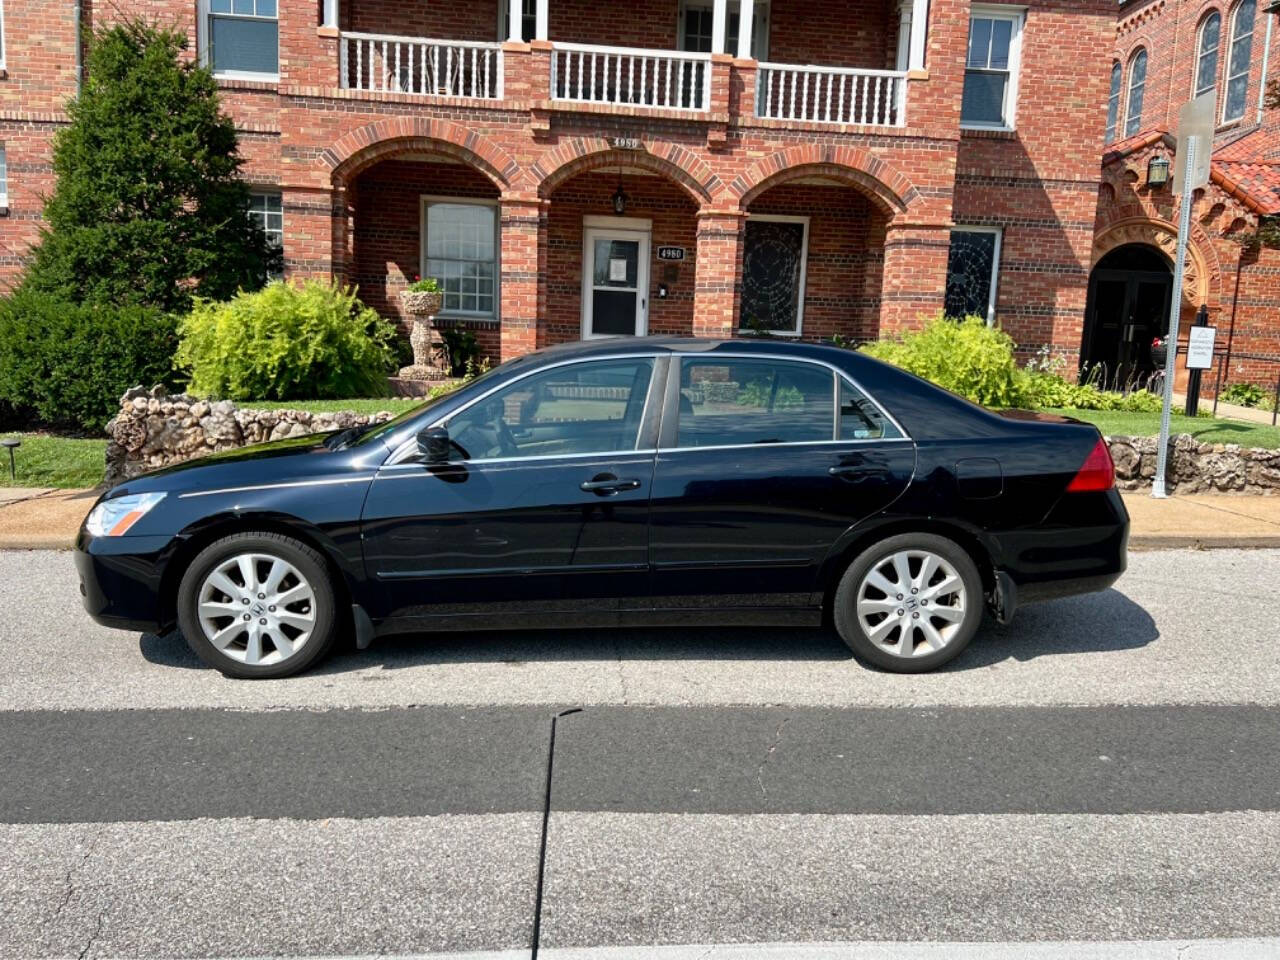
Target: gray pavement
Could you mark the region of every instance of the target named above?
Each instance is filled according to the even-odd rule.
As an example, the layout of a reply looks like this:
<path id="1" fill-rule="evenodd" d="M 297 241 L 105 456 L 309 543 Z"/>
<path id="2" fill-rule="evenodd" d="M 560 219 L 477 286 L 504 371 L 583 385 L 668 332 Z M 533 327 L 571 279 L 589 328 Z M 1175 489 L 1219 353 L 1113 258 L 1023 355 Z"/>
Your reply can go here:
<path id="1" fill-rule="evenodd" d="M 915 678 L 865 669 L 824 631 L 749 630 L 499 633 L 397 639 L 341 655 L 314 673 L 287 681 L 236 683 L 200 667 L 179 639 L 99 629 L 81 613 L 68 553 L 0 553 L 0 957 L 457 955 L 479 960 L 528 956 L 535 914 L 541 918 L 541 960 L 904 960 L 1280 958 L 1280 644 L 1256 615 L 1280 575 L 1280 551 L 1137 553 L 1115 591 L 1025 608 L 1009 628 L 988 627 L 952 670 Z M 586 708 L 559 721 L 542 903 L 536 897 L 550 716 L 570 704 Z"/>
<path id="2" fill-rule="evenodd" d="M 1280 704 L 1280 648 L 1270 630 L 1259 628 L 1256 597 L 1270 596 L 1280 575 L 1280 550 L 1158 551 L 1130 555 L 1130 569 L 1112 591 L 1022 608 L 1008 628 L 988 621 L 970 648 L 948 670 L 921 676 L 895 676 L 864 667 L 829 631 L 718 629 L 480 633 L 380 639 L 366 652 L 340 654 L 306 676 L 247 684 L 230 681 L 200 665 L 178 635 L 160 638 L 98 627 L 80 609 L 71 557 L 66 552 L 0 552 L 0 710 L 156 708 L 394 707 L 421 704 L 755 704 L 904 706 L 1221 703 Z"/>

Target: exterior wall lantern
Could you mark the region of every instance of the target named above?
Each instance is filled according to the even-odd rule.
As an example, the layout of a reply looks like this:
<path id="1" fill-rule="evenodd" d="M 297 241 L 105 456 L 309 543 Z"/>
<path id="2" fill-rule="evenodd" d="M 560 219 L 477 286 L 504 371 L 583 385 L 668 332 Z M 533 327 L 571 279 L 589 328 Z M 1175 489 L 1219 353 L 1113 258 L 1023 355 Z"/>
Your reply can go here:
<path id="1" fill-rule="evenodd" d="M 1154 189 L 1163 188 L 1169 181 L 1170 160 L 1165 156 L 1160 155 L 1152 157 L 1149 162 L 1147 174 L 1147 180 L 1148 186 Z"/>

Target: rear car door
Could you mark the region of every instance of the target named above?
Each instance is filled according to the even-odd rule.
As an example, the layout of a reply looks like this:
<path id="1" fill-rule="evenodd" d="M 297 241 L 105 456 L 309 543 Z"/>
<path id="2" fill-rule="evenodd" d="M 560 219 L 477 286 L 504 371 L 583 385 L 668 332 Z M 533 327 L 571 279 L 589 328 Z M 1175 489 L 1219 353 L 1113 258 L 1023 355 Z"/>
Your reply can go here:
<path id="1" fill-rule="evenodd" d="M 774 356 L 705 354 L 680 356 L 669 373 L 660 443 L 655 467 L 650 522 L 655 605 L 660 609 L 690 609 L 714 602 L 719 609 L 800 607 L 811 605 L 822 563 L 836 540 L 855 523 L 889 505 L 909 484 L 915 465 L 915 446 L 871 398 L 831 366 L 812 360 Z"/>
<path id="2" fill-rule="evenodd" d="M 418 625 L 430 629 L 434 617 L 460 618 L 471 624 L 510 625 L 507 615 L 521 613 L 521 625 L 537 625 L 531 615 L 552 615 L 551 624 L 563 622 L 563 611 L 581 609 L 584 598 L 595 601 L 586 612 L 604 614 L 647 592 L 647 522 L 664 357 L 635 357 L 572 361 L 536 371 L 479 398 L 446 421 L 456 456 L 445 466 L 428 466 L 415 458 L 383 467 L 373 481 L 362 518 L 367 572 L 382 585 L 387 616 L 422 620 Z"/>

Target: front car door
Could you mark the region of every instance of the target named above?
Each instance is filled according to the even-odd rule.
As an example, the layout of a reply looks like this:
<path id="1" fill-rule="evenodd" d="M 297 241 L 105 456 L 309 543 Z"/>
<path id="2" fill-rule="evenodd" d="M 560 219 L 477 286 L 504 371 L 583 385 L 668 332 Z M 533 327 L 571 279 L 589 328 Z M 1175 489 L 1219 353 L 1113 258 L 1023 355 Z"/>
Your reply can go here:
<path id="1" fill-rule="evenodd" d="M 522 625 L 556 625 L 590 599 L 586 612 L 607 623 L 617 608 L 635 604 L 647 592 L 647 524 L 661 385 L 665 379 L 666 357 L 636 356 L 571 361 L 534 371 L 483 396 L 452 414 L 445 424 L 454 445 L 454 458 L 445 466 L 427 466 L 415 456 L 383 467 L 374 479 L 364 510 L 365 561 L 369 574 L 381 585 L 392 629 L 434 629 L 454 626 L 509 625 L 514 614 Z"/>
<path id="2" fill-rule="evenodd" d="M 898 425 L 845 375 L 820 362 L 788 357 L 712 354 L 679 357 L 669 372 L 661 439 L 655 469 L 650 519 L 655 606 L 658 610 L 687 611 L 715 603 L 722 619 L 732 619 L 733 608 L 750 611 L 813 608 L 821 564 L 838 538 L 854 524 L 886 507 L 906 488 L 915 469 L 915 447 Z"/>

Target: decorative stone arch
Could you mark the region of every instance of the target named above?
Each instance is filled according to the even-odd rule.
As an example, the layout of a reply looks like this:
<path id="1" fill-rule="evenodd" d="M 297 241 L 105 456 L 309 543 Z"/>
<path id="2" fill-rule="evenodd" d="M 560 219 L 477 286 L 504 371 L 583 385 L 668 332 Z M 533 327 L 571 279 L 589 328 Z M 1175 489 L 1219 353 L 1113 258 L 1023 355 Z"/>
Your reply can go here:
<path id="1" fill-rule="evenodd" d="M 603 138 L 578 138 L 562 143 L 544 155 L 527 172 L 539 197 L 547 200 L 556 188 L 573 177 L 592 170 L 622 165 L 644 169 L 664 177 L 680 186 L 699 208 L 706 205 L 723 190 L 723 184 L 710 167 L 685 148 L 670 142 L 644 141 L 644 149 L 632 150 L 616 148 Z"/>
<path id="2" fill-rule="evenodd" d="M 472 131 L 446 120 L 420 117 L 396 117 L 376 121 L 349 132 L 320 154 L 320 161 L 328 166 L 334 184 L 345 184 L 365 168 L 389 156 L 414 150 L 423 150 L 450 157 L 478 170 L 491 180 L 499 191 L 506 191 L 520 173 L 519 166 L 505 151 Z"/>
<path id="3" fill-rule="evenodd" d="M 851 185 L 867 196 L 886 216 L 892 218 L 908 210 L 920 199 L 920 192 L 903 174 L 886 161 L 860 148 L 812 144 L 788 148 L 757 162 L 730 183 L 729 192 L 736 197 L 738 208 L 744 211 L 759 194 L 770 188 L 797 179 L 815 176 L 827 177 Z"/>
<path id="4" fill-rule="evenodd" d="M 1091 271 L 1108 252 L 1127 244 L 1143 244 L 1156 248 L 1174 265 L 1176 257 L 1177 234 L 1175 225 L 1166 221 L 1133 217 L 1113 222 L 1095 236 L 1092 250 Z M 1217 256 L 1209 239 L 1198 225 L 1193 225 L 1188 250 L 1188 259 L 1184 269 L 1183 306 L 1197 307 L 1203 303 L 1213 308 L 1218 306 L 1221 293 L 1221 267 Z"/>

